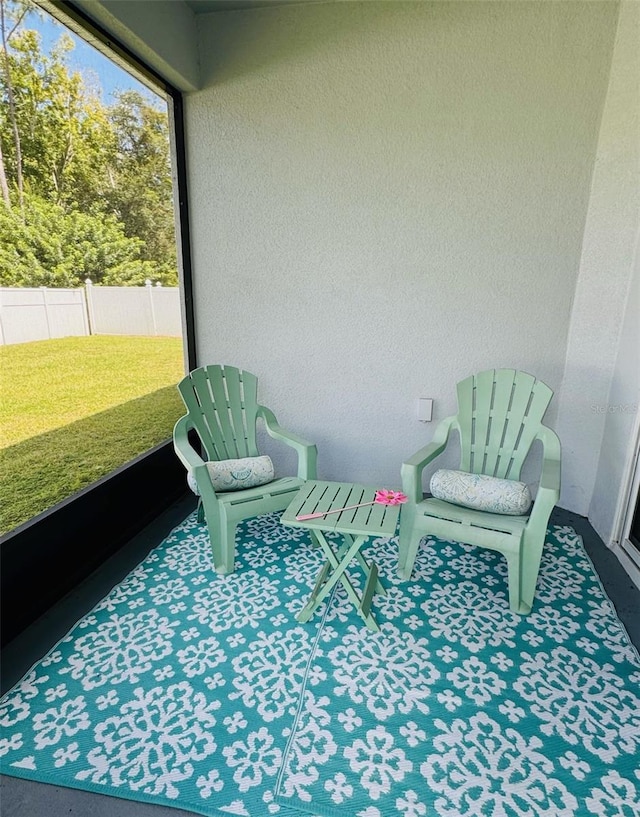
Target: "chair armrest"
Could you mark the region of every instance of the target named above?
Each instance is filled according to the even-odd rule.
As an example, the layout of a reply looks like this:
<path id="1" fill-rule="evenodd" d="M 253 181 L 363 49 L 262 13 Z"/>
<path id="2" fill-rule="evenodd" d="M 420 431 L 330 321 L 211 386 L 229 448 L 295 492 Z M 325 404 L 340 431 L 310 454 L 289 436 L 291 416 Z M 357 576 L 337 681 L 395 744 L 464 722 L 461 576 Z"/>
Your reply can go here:
<path id="1" fill-rule="evenodd" d="M 217 507 L 218 501 L 206 463 L 195 450 L 188 439 L 188 431 L 195 429 L 189 415 L 185 415 L 176 422 L 173 432 L 173 438 L 174 448 L 178 457 L 185 467 L 193 476 L 200 492 L 201 498 L 210 509 Z"/>
<path id="2" fill-rule="evenodd" d="M 455 414 L 442 420 L 437 427 L 432 440 L 429 444 L 417 452 L 402 464 L 401 471 L 403 491 L 411 501 L 416 503 L 422 501 L 423 496 L 422 483 L 422 472 L 429 463 L 443 452 L 446 447 L 451 431 L 457 419 Z"/>
<path id="3" fill-rule="evenodd" d="M 298 467 L 297 476 L 303 480 L 317 479 L 317 446 L 293 433 L 285 430 L 280 427 L 273 412 L 263 406 L 259 406 L 257 416 L 263 419 L 267 433 L 273 438 L 282 442 L 293 448 L 298 453 Z"/>
<path id="4" fill-rule="evenodd" d="M 540 488 L 557 492 L 558 496 L 560 492 L 561 478 L 561 443 L 556 433 L 550 428 L 543 426 L 535 437 L 543 443 L 543 455 L 542 472 L 540 482 Z"/>
<path id="5" fill-rule="evenodd" d="M 192 446 L 188 438 L 188 432 L 194 428 L 193 424 L 190 419 L 189 415 L 185 415 L 176 422 L 173 432 L 173 438 L 174 448 L 178 457 L 187 470 L 190 471 L 197 467 L 206 465 L 204 461 Z"/>
<path id="6" fill-rule="evenodd" d="M 542 471 L 539 485 L 530 515 L 528 526 L 540 524 L 546 528 L 549 517 L 560 496 L 561 474 L 561 446 L 559 438 L 553 430 L 547 427 L 543 426 L 535 437 L 543 443 L 543 454 Z"/>

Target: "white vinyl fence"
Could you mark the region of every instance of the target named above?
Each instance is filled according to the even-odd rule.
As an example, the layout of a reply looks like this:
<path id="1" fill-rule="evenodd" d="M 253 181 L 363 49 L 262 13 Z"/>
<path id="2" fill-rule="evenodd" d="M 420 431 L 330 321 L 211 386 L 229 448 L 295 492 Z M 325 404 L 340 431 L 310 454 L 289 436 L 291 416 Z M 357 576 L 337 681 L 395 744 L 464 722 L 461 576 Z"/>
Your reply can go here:
<path id="1" fill-rule="evenodd" d="M 100 334 L 157 336 L 161 335 L 180 337 L 182 333 L 179 292 L 177 287 L 153 286 L 149 280 L 144 287 L 93 286 L 89 281 L 84 288 L 72 289 L 42 288 L 0 288 L 0 346 L 54 338 Z"/>

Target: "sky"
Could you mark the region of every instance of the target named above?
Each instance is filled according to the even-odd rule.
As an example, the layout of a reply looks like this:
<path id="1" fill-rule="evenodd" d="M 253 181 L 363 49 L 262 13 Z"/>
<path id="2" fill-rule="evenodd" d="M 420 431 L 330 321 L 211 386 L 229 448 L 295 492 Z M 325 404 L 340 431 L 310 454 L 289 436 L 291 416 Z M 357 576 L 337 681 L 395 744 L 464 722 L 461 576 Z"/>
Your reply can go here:
<path id="1" fill-rule="evenodd" d="M 115 101 L 113 95 L 115 91 L 137 90 L 156 104 L 162 99 L 154 94 L 134 77 L 104 56 L 101 52 L 90 45 L 45 12 L 41 15 L 29 14 L 24 23 L 25 28 L 35 29 L 40 33 L 44 52 L 48 53 L 63 32 L 67 33 L 75 43 L 75 49 L 68 54 L 67 60 L 72 71 L 79 71 L 83 76 L 87 85 L 92 88 L 98 85 L 102 88 L 102 100 L 107 105 Z"/>

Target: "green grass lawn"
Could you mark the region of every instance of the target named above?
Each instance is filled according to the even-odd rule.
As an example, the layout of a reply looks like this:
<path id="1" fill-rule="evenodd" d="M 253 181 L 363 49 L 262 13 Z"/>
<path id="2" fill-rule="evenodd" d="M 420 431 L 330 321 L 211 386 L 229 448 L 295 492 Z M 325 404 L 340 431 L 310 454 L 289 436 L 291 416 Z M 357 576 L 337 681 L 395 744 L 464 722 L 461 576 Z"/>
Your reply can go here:
<path id="1" fill-rule="evenodd" d="M 170 437 L 174 423 L 185 411 L 175 386 L 184 374 L 182 340 L 178 338 L 91 336 L 0 346 L 0 532 L 5 533 Z"/>

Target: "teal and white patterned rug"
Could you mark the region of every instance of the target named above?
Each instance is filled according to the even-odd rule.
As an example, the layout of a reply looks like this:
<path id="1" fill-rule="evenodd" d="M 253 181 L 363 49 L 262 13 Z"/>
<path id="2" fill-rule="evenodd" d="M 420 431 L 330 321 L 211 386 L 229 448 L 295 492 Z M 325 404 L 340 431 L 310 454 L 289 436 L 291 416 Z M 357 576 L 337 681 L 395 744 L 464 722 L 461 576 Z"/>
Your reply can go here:
<path id="1" fill-rule="evenodd" d="M 395 540 L 374 540 L 369 549 L 389 590 L 373 606 L 382 632 L 367 631 L 340 587 L 306 626 L 294 619 L 310 591 L 322 557 L 303 531 L 280 527 L 276 514 L 249 520 L 239 528 L 238 571 L 228 578 L 213 574 L 206 531 L 191 515 L 0 701 L 0 757 L 4 774 L 186 809 L 203 815 L 373 817 L 578 817 L 637 817 L 640 813 L 640 660 L 600 583 L 578 537 L 570 527 L 554 527 L 548 535 L 534 613 L 522 618 L 507 609 L 505 563 L 498 554 L 436 539 L 422 545 L 413 581 L 401 584 L 395 577 L 397 546 Z"/>

